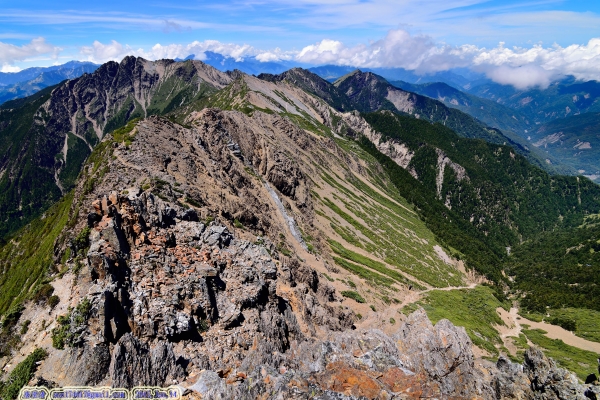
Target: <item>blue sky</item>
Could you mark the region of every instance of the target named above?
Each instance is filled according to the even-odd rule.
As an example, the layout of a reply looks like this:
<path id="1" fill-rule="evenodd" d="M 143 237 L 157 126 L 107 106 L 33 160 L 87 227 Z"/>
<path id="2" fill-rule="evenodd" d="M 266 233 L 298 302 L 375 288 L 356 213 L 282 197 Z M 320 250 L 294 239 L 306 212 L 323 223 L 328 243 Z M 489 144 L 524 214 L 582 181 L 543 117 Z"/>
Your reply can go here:
<path id="1" fill-rule="evenodd" d="M 565 49 L 572 45 L 582 46 L 579 57 L 596 54 L 595 46 L 590 45 L 590 39 L 600 38 L 600 1 L 533 0 L 529 1 L 435 0 L 255 0 L 221 1 L 110 0 L 87 2 L 68 0 L 42 1 L 36 0 L 0 1 L 0 69 L 8 71 L 35 65 L 50 65 L 74 59 L 102 62 L 132 54 L 155 58 L 166 56 L 180 56 L 189 51 L 215 50 L 235 58 L 262 55 L 260 59 L 273 61 L 284 59 L 320 64 L 325 62 L 362 64 L 368 66 L 396 66 L 424 71 L 461 66 L 504 65 L 513 68 L 531 64 L 531 58 L 539 57 L 532 49 L 541 47 L 556 57 L 556 46 Z M 545 63 L 535 62 L 531 66 L 547 69 L 557 62 L 546 57 Z M 505 49 L 512 49 L 514 54 L 505 54 Z M 558 57 L 566 58 L 564 51 Z"/>

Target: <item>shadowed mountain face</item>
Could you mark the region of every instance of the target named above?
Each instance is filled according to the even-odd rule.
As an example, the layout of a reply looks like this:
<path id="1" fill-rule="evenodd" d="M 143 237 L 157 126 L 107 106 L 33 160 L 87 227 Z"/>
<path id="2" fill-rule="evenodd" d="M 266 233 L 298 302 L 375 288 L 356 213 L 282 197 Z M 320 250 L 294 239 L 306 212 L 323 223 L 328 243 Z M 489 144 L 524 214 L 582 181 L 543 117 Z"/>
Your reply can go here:
<path id="1" fill-rule="evenodd" d="M 336 80 L 333 84 L 343 93 L 350 98 L 357 109 L 363 112 L 370 112 L 384 109 L 393 110 L 435 123 L 439 123 L 453 130 L 463 137 L 483 139 L 491 143 L 503 144 L 512 142 L 498 130 L 488 127 L 467 114 L 446 106 L 440 101 L 424 96 L 397 88 L 381 77 L 369 72 L 365 73 L 356 71 Z M 514 143 L 515 147 L 521 147 Z M 519 150 L 526 152 L 523 148 Z"/>
<path id="2" fill-rule="evenodd" d="M 396 87 L 381 77 L 370 72 L 355 71 L 339 79 L 332 84 L 306 70 L 295 68 L 279 75 L 262 74 L 260 78 L 272 81 L 286 80 L 294 83 L 308 92 L 326 100 L 330 105 L 340 111 L 355 110 L 363 112 L 371 112 L 381 110 L 389 110 L 397 113 L 410 115 L 434 123 L 439 123 L 451 129 L 459 135 L 464 137 L 482 139 L 491 143 L 510 145 L 520 154 L 526 157 L 532 163 L 550 172 L 574 175 L 578 173 L 570 166 L 561 164 L 557 159 L 530 146 L 526 139 L 511 131 L 499 131 L 499 126 L 522 126 L 512 115 L 516 113 L 509 109 L 464 93 L 444 84 L 434 84 L 422 86 L 436 91 L 436 98 L 432 99 L 430 89 L 421 95 Z M 488 117 L 489 126 L 470 115 L 477 105 L 483 103 L 491 111 L 482 111 Z M 469 106 L 459 111 L 452 101 L 456 97 Z M 442 88 L 445 96 L 455 96 L 451 98 L 440 98 Z M 506 123 L 506 117 L 510 114 L 510 123 Z M 478 112 L 474 112 L 475 117 L 482 115 Z M 502 115 L 497 115 L 499 108 Z M 448 107 L 443 102 L 449 102 Z"/>
<path id="3" fill-rule="evenodd" d="M 517 133 L 522 132 L 531 128 L 527 119 L 518 111 L 502 105 L 492 100 L 484 99 L 460 90 L 441 82 L 418 84 L 413 84 L 401 81 L 390 81 L 393 85 L 404 90 L 413 92 L 441 101 L 448 107 L 458 109 L 476 118 L 489 126 L 505 131 L 511 131 Z"/>
<path id="4" fill-rule="evenodd" d="M 511 143 L 521 151 L 528 152 L 519 145 L 513 142 L 499 131 L 488 127 L 465 113 L 446 107 L 442 102 L 414 93 L 397 88 L 381 77 L 370 72 L 365 73 L 356 70 L 338 79 L 332 84 L 306 70 L 296 68 L 279 75 L 262 74 L 259 78 L 275 82 L 288 81 L 325 100 L 333 107 L 341 111 L 356 110 L 362 112 L 372 112 L 382 110 L 388 110 L 403 114 L 407 114 L 433 123 L 437 122 L 448 127 L 463 137 L 484 139 L 489 142 L 502 144 Z"/>

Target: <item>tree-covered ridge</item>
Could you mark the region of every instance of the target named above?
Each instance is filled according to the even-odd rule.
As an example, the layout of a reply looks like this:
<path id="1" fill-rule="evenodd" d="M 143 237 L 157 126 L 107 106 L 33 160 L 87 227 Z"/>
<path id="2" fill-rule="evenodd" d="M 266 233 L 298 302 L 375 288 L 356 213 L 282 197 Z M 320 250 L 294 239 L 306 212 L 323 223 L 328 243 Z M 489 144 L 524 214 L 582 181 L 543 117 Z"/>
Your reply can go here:
<path id="1" fill-rule="evenodd" d="M 36 163 L 45 139 L 34 134 L 31 129 L 34 116 L 42 104 L 48 100 L 54 87 L 49 87 L 29 97 L 7 102 L 0 107 L 0 238 L 7 234 L 24 225 L 40 214 L 40 210 L 45 209 L 60 199 L 61 192 L 54 182 L 54 178 L 51 172 Z M 19 179 L 13 179 L 16 172 L 20 171 Z"/>
<path id="2" fill-rule="evenodd" d="M 476 262 L 477 252 L 468 248 L 479 247 L 483 257 L 503 257 L 507 247 L 514 246 L 523 240 L 535 237 L 545 232 L 552 232 L 581 225 L 586 214 L 600 211 L 600 188 L 586 178 L 553 176 L 533 166 L 507 146 L 500 146 L 477 140 L 461 138 L 445 126 L 383 112 L 363 114 L 369 124 L 388 138 L 405 144 L 414 154 L 407 168 L 415 173 L 419 180 L 414 179 L 408 172 L 394 166 L 382 155 L 377 157 L 394 177 L 401 194 L 418 207 L 433 231 L 451 246 L 472 257 L 470 262 Z M 459 176 L 454 169 L 446 166 L 440 183 L 440 157 L 446 157 L 452 162 L 464 168 L 464 176 Z M 373 154 L 376 149 L 363 141 L 363 145 Z M 482 271 L 487 273 L 490 266 L 481 265 Z"/>
<path id="3" fill-rule="evenodd" d="M 529 310 L 545 313 L 547 307 L 558 309 L 566 307 L 586 308 L 600 311 L 600 225 L 591 223 L 578 228 L 544 234 L 540 237 L 533 239 L 515 248 L 511 256 L 507 260 L 507 273 L 514 277 L 514 288 L 520 293 L 525 294 L 520 303 Z"/>
<path id="4" fill-rule="evenodd" d="M 407 171 L 390 158 L 382 153 L 366 137 L 362 136 L 357 140 L 361 147 L 378 161 L 401 196 L 414 206 L 420 218 L 425 222 L 427 227 L 436 235 L 437 239 L 447 247 L 455 250 L 453 256 L 466 260 L 468 267 L 476 270 L 490 279 L 497 282 L 502 280 L 501 269 L 501 248 L 492 249 L 482 240 L 477 230 L 453 211 L 445 207 L 443 203 L 436 198 L 435 194 L 416 179 Z"/>

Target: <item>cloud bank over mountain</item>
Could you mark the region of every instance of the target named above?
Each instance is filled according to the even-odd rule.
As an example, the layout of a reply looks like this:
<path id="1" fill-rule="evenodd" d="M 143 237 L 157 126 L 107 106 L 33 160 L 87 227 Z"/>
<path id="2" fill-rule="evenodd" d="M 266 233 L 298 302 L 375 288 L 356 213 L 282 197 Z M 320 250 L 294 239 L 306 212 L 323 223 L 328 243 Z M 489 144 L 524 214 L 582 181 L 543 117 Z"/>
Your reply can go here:
<path id="1" fill-rule="evenodd" d="M 164 58 L 184 58 L 193 53 L 198 60 L 204 60 L 207 50 L 241 62 L 248 57 L 254 57 L 261 62 L 289 61 L 312 65 L 330 64 L 351 66 L 359 68 L 403 68 L 423 75 L 458 68 L 467 68 L 484 74 L 495 82 L 523 89 L 536 86 L 545 88 L 554 80 L 563 76 L 572 75 L 581 80 L 600 80 L 600 38 L 593 38 L 586 44 L 575 44 L 564 47 L 555 44 L 549 47 L 538 44 L 527 47 L 506 47 L 502 42 L 492 49 L 469 44 L 457 46 L 437 42 L 429 35 L 414 35 L 403 29 L 392 29 L 381 39 L 366 44 L 362 43 L 350 46 L 338 40 L 326 39 L 305 46 L 299 50 L 285 51 L 280 49 L 262 50 L 248 44 L 226 43 L 215 40 L 194 41 L 187 44 L 156 44 L 150 48 L 136 48 L 113 40 L 107 44 L 95 40 L 92 45 L 79 47 L 79 59 L 100 63 L 112 60 L 119 60 L 128 55 L 140 56 L 152 60 Z M 50 44 L 43 38 L 38 38 L 23 46 L 17 46 L 0 42 L 0 63 L 5 71 L 10 71 L 13 62 L 41 55 L 56 57 L 62 50 Z"/>
<path id="2" fill-rule="evenodd" d="M 380 67 L 394 68 L 398 67 L 424 74 L 449 70 L 455 68 L 469 68 L 478 72 L 482 72 L 497 83 L 512 85 L 520 89 L 535 86 L 546 87 L 555 79 L 569 74 L 583 80 L 600 80 L 600 38 L 591 39 L 587 44 L 564 47 L 557 45 L 546 47 L 535 45 L 529 48 L 519 47 L 506 48 L 502 42 L 497 47 L 489 49 L 472 45 L 453 46 L 441 43 L 435 43 L 431 37 L 423 35 L 410 35 L 406 30 L 390 30 L 384 38 L 367 45 L 363 44 L 349 47 L 338 41 L 326 40 L 305 47 L 295 56 L 296 60 L 309 63 L 322 64 L 348 65 L 373 68 Z"/>
<path id="3" fill-rule="evenodd" d="M 19 46 L 12 44 L 0 42 L 0 67 L 1 72 L 15 72 L 19 70 L 13 66 L 15 62 L 42 55 L 50 56 L 56 58 L 59 53 L 62 49 L 56 47 L 49 43 L 43 37 L 38 37 L 23 45 Z"/>

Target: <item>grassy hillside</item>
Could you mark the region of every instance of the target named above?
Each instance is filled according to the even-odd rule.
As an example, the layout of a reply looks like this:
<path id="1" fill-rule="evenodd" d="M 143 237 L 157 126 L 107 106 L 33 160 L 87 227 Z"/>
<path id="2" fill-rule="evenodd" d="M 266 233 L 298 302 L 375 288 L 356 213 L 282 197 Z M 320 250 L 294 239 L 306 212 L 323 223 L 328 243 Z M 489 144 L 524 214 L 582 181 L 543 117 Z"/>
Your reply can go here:
<path id="1" fill-rule="evenodd" d="M 464 253 L 481 272 L 497 276 L 499 264 L 498 258 L 506 254 L 505 248 L 514 245 L 527 238 L 537 237 L 541 232 L 552 232 L 582 224 L 586 213 L 600 211 L 600 188 L 588 180 L 574 177 L 552 176 L 528 163 L 526 159 L 515 154 L 510 147 L 491 144 L 483 141 L 461 138 L 444 126 L 382 112 L 363 115 L 365 119 L 378 131 L 407 145 L 415 153 L 408 167 L 416 172 L 418 180 L 378 151 L 366 140 L 360 141 L 361 145 L 382 163 L 401 194 L 415 205 L 432 231 L 451 246 Z M 438 154 L 435 149 L 442 149 L 449 159 L 463 167 L 468 178 L 459 178 L 452 168 L 445 168 L 442 185 L 438 187 Z"/>

